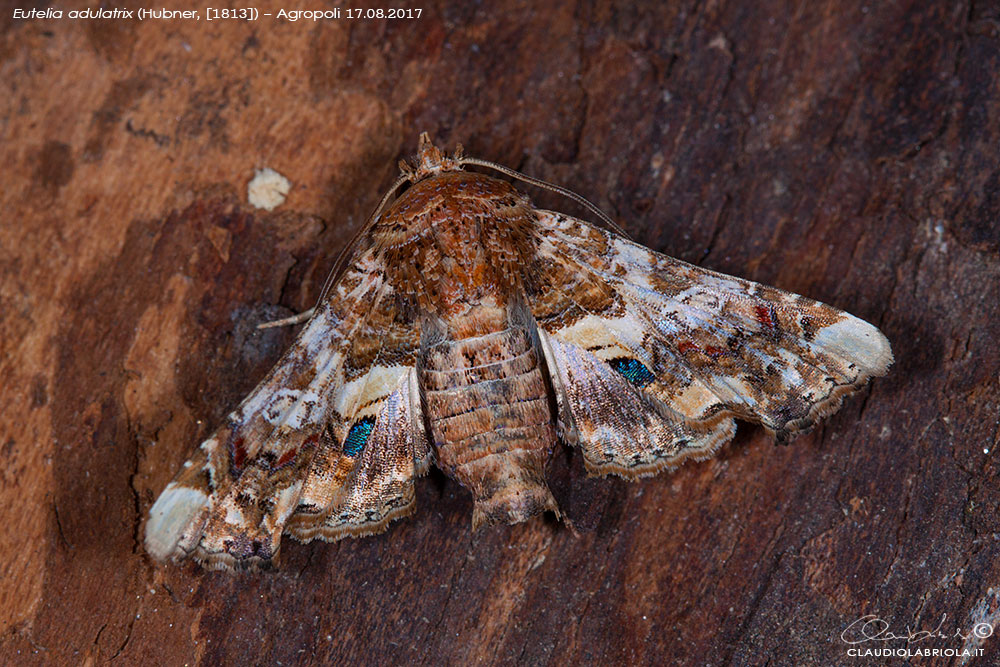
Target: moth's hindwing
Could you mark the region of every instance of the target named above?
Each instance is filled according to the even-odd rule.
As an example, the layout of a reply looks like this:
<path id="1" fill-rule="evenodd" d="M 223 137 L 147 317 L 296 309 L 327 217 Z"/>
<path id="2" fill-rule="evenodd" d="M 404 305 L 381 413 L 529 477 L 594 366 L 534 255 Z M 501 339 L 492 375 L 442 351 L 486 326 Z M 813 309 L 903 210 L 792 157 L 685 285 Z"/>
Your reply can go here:
<path id="1" fill-rule="evenodd" d="M 391 520 L 409 515 L 414 510 L 414 478 L 427 470 L 429 450 L 422 418 L 415 370 L 411 367 L 396 367 L 382 370 L 381 385 L 387 393 L 372 400 L 362 409 L 356 410 L 343 438 L 337 438 L 332 429 L 328 431 L 306 479 L 298 508 L 285 529 L 289 535 L 301 541 L 317 538 L 332 541 L 347 536 L 367 535 L 383 531 Z"/>

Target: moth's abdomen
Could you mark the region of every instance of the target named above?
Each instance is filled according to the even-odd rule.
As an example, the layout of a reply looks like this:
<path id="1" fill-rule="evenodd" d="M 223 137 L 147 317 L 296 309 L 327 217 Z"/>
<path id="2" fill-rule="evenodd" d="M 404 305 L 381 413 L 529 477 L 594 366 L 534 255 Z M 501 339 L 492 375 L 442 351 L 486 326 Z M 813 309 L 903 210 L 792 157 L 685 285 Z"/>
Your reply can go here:
<path id="1" fill-rule="evenodd" d="M 438 466 L 473 492 L 475 503 L 473 519 L 474 527 L 487 523 L 516 523 L 548 509 L 558 511 L 545 482 L 545 467 L 556 440 L 547 384 L 540 367 L 541 357 L 528 331 L 520 328 L 509 329 L 461 340 L 441 342 L 426 350 L 421 376 L 428 419 L 435 446 Z"/>

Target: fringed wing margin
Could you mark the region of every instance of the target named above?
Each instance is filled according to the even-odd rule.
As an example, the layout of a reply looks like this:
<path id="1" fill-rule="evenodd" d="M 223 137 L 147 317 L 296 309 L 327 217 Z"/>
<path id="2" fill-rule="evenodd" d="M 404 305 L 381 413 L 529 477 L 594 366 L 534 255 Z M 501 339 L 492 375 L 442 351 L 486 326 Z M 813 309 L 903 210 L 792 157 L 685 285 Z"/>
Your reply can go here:
<path id="1" fill-rule="evenodd" d="M 565 215 L 539 211 L 538 261 L 528 274 L 529 300 L 541 335 L 557 400 L 561 427 L 567 441 L 580 443 L 589 472 L 635 477 L 675 466 L 688 458 L 706 458 L 735 433 L 734 417 L 761 423 L 783 441 L 812 427 L 819 418 L 836 410 L 844 397 L 864 386 L 871 377 L 884 375 L 893 359 L 889 343 L 877 328 L 847 313 L 803 297 L 687 264 Z"/>
<path id="2" fill-rule="evenodd" d="M 332 542 L 347 536 L 363 536 L 383 531 L 393 519 L 408 516 L 414 509 L 414 479 L 427 471 L 431 458 L 415 368 L 420 333 L 418 326 L 401 315 L 392 300 L 376 304 L 375 314 L 356 338 L 349 362 L 345 366 L 344 385 L 334 406 L 317 454 L 309 471 L 298 507 L 286 530 L 291 536 L 303 542 L 318 538 Z"/>

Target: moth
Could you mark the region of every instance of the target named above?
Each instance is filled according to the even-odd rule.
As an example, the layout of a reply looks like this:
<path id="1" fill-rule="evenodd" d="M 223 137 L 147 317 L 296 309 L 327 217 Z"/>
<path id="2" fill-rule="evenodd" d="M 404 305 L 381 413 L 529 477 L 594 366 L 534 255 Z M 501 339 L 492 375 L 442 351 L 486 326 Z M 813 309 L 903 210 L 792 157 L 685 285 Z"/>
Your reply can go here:
<path id="1" fill-rule="evenodd" d="M 201 444 L 151 508 L 145 532 L 146 552 L 159 561 L 194 558 L 211 568 L 267 567 L 277 558 L 283 534 L 302 541 L 374 534 L 414 511 L 415 481 L 433 463 L 473 494 L 473 526 L 519 522 L 558 507 L 546 483 L 546 466 L 558 441 L 580 448 L 587 473 L 636 479 L 710 456 L 735 434 L 734 418 L 759 423 L 783 440 L 807 430 L 875 376 L 883 376 L 894 359 L 888 341 L 877 328 L 845 312 L 807 298 L 691 265 L 645 248 L 614 232 L 564 214 L 535 208 L 510 182 L 463 168 L 475 164 L 538 183 L 501 166 L 461 155 L 446 156 L 423 134 L 413 166 L 401 163 L 403 174 L 352 244 L 291 348 L 214 434 Z"/>

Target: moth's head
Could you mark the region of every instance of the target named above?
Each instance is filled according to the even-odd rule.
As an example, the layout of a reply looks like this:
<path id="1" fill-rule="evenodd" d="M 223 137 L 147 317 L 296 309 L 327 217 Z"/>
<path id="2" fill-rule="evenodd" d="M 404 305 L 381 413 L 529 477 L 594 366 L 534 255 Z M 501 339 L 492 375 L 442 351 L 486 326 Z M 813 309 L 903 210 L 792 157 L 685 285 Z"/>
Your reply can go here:
<path id="1" fill-rule="evenodd" d="M 432 143 L 428 133 L 424 132 L 420 136 L 417 155 L 415 157 L 412 165 L 404 161 L 400 161 L 399 166 L 404 176 L 413 183 L 433 175 L 444 172 L 462 170 L 461 164 L 463 149 L 461 145 L 457 145 L 455 153 L 452 157 L 448 157 Z"/>

